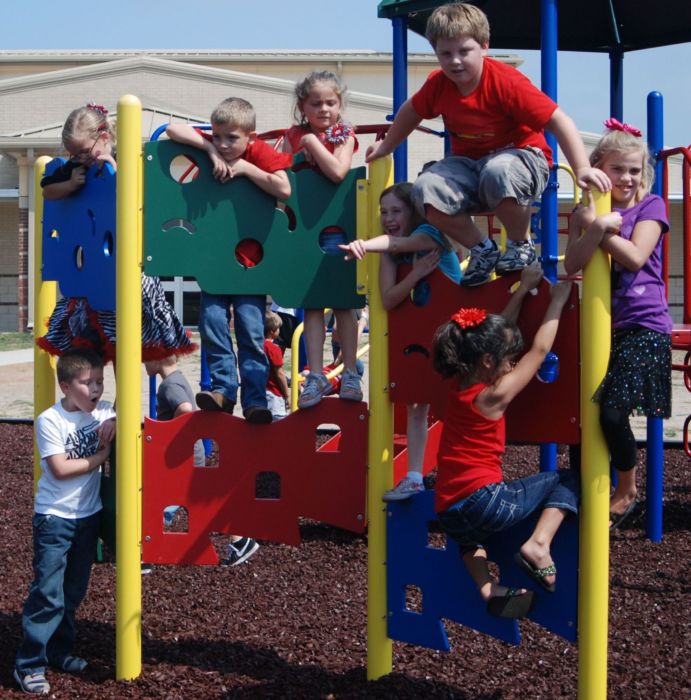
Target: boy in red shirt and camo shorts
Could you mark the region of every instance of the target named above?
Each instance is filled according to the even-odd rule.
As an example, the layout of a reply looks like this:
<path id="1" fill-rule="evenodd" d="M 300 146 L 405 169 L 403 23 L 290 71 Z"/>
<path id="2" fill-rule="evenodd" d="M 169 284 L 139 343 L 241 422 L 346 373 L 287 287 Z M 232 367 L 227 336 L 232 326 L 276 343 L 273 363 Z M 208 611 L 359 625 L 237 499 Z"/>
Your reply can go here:
<path id="1" fill-rule="evenodd" d="M 535 250 L 529 231 L 531 203 L 542 193 L 548 178 L 553 156 L 542 131 L 546 129 L 554 134 L 581 187 L 595 186 L 603 192 L 611 188 L 610 180 L 603 172 L 590 166 L 583 142 L 572 119 L 516 69 L 488 57 L 489 25 L 486 15 L 476 6 L 464 3 L 455 3 L 438 7 L 429 17 L 426 33 L 441 67 L 430 74 L 420 90 L 403 104 L 385 138 L 372 145 L 367 152 L 368 162 L 389 154 L 424 120 L 441 115 L 451 139 L 452 154 L 437 162 L 418 177 L 413 187 L 413 201 L 428 222 L 470 250 L 470 262 L 461 282 L 465 286 L 477 286 L 487 281 L 495 267 L 498 275 L 520 270 L 535 260 Z M 473 221 L 472 213 L 493 210 L 507 230 L 507 248 L 502 256 L 494 242 L 479 230 Z"/>

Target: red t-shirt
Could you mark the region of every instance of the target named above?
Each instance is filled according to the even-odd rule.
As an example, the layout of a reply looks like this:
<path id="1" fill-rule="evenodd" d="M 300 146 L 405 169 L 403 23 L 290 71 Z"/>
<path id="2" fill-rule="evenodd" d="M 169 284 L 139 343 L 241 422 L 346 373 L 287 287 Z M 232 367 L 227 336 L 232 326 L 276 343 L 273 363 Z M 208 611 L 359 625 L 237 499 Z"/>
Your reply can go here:
<path id="1" fill-rule="evenodd" d="M 242 157 L 263 171 L 271 173 L 281 170 L 289 169 L 292 164 L 293 155 L 276 151 L 266 142 L 259 140 L 255 140 L 250 142 Z M 241 265 L 248 268 L 256 266 L 261 260 L 263 256 L 263 251 L 259 243 L 251 238 L 240 241 L 235 251 L 236 258 Z M 198 129 L 194 129 L 206 140 L 212 141 L 212 136 L 210 132 Z"/>
<path id="2" fill-rule="evenodd" d="M 552 155 L 544 137 L 543 130 L 558 105 L 530 82 L 528 78 L 514 68 L 487 57 L 484 61 L 480 83 L 470 95 L 462 95 L 454 83 L 440 70 L 432 72 L 418 92 L 412 96 L 412 105 L 416 113 L 424 119 L 431 119 L 441 115 L 450 135 L 453 154 L 465 156 L 477 160 L 495 151 L 507 148 L 520 148 L 531 146 L 541 149 L 551 166 Z"/>
<path id="3" fill-rule="evenodd" d="M 249 143 L 247 148 L 242 156 L 246 161 L 254 165 L 263 171 L 271 173 L 281 170 L 285 170 L 290 168 L 292 164 L 292 155 L 287 153 L 276 151 L 268 144 L 264 141 L 256 139 Z M 199 134 L 208 141 L 212 141 L 212 133 L 197 128 L 196 130 Z"/>
<path id="4" fill-rule="evenodd" d="M 503 416 L 497 420 L 488 419 L 475 408 L 474 399 L 486 388 L 485 384 L 478 383 L 462 390 L 449 392 L 438 454 L 438 474 L 436 483 L 435 510 L 441 512 L 486 485 L 503 481 L 501 465 L 505 446 L 505 421 Z"/>
<path id="5" fill-rule="evenodd" d="M 269 362 L 270 367 L 280 368 L 283 367 L 283 358 L 281 348 L 270 340 L 266 339 L 264 341 L 264 350 Z M 266 389 L 277 396 L 282 397 L 283 395 L 278 386 L 272 379 L 272 374 L 269 372 Z"/>

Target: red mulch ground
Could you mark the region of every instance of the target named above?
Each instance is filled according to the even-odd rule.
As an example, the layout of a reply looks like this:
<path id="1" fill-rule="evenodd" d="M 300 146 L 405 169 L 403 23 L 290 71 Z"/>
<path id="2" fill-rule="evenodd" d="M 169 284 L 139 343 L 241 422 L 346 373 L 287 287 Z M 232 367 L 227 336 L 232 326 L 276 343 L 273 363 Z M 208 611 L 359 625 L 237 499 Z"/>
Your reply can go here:
<path id="1" fill-rule="evenodd" d="M 529 622 L 522 623 L 523 644 L 518 648 L 450 623 L 451 652 L 447 654 L 394 643 L 393 674 L 376 682 L 366 682 L 366 539 L 309 521 L 302 526 L 304 541 L 300 548 L 266 543 L 249 563 L 235 568 L 155 567 L 152 574 L 143 578 L 143 669 L 140 679 L 127 683 L 115 682 L 114 567 L 110 564 L 95 565 L 87 598 L 80 610 L 77 652 L 91 661 L 83 679 L 56 672 L 49 673 L 53 698 L 98 698 L 446 698 L 496 700 L 576 698 L 578 648 Z M 640 518 L 612 536 L 611 549 L 610 645 L 608 687 L 610 700 L 689 697 L 691 634 L 688 585 L 691 523 L 690 462 L 681 450 L 665 451 L 665 531 L 661 545 L 645 541 Z M 2 542 L 0 550 L 0 698 L 23 698 L 11 677 L 15 651 L 21 635 L 20 614 L 31 576 L 32 428 L 0 423 Z M 510 476 L 534 470 L 538 458 L 535 448 L 509 448 Z"/>

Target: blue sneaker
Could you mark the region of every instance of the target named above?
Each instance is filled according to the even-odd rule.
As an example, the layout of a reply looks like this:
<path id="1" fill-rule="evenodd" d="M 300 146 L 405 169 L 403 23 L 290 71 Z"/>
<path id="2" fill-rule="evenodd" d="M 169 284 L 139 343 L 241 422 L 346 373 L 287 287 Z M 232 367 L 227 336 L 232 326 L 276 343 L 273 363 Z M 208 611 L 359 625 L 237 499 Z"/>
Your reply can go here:
<path id="1" fill-rule="evenodd" d="M 506 250 L 501 256 L 496 265 L 495 270 L 498 275 L 502 275 L 521 270 L 534 262 L 536 258 L 535 246 L 532 240 L 526 240 L 518 242 L 508 241 Z"/>
<path id="2" fill-rule="evenodd" d="M 472 249 L 468 266 L 464 272 L 461 281 L 461 285 L 467 287 L 479 286 L 487 282 L 490 278 L 492 273 L 500 258 L 501 254 L 495 242 L 490 239 L 491 246 L 478 252 Z"/>

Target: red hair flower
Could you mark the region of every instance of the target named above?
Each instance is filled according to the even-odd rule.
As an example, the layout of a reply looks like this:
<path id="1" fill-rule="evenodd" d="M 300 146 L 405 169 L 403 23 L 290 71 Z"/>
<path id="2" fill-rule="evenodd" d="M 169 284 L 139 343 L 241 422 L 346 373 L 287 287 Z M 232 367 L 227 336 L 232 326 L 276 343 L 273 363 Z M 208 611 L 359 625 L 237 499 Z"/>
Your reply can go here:
<path id="1" fill-rule="evenodd" d="M 338 122 L 325 131 L 326 141 L 339 145 L 345 144 L 350 136 L 355 132 L 351 125 L 344 122 Z"/>
<path id="2" fill-rule="evenodd" d="M 631 134 L 636 137 L 642 137 L 642 132 L 638 129 L 628 124 L 619 122 L 616 118 L 612 117 L 604 121 L 604 126 L 608 129 L 614 131 L 622 131 Z"/>
<path id="3" fill-rule="evenodd" d="M 451 316 L 451 321 L 455 322 L 461 329 L 471 328 L 477 326 L 485 320 L 487 316 L 486 310 L 478 308 L 473 307 L 469 308 L 461 308 Z"/>

